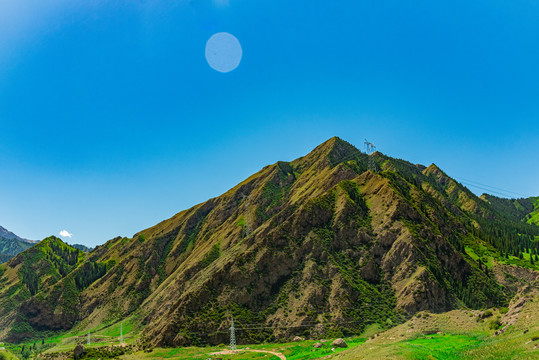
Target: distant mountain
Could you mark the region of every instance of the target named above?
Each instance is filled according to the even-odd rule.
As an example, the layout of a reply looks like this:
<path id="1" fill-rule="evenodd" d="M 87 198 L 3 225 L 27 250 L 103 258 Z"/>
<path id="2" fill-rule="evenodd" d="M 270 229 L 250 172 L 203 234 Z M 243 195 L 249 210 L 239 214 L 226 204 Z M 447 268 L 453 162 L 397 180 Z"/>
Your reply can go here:
<path id="1" fill-rule="evenodd" d="M 0 237 L 5 239 L 12 240 L 18 240 L 24 242 L 33 243 L 37 243 L 37 241 L 34 241 L 22 238 L 4 228 L 5 227 L 0 226 Z"/>
<path id="2" fill-rule="evenodd" d="M 19 253 L 33 246 L 36 242 L 22 238 L 4 228 L 0 226 L 0 263 L 5 262 Z"/>
<path id="3" fill-rule="evenodd" d="M 370 322 L 386 326 L 404 321 L 418 311 L 440 312 L 458 308 L 505 307 L 527 277 L 532 278 L 539 268 L 539 228 L 476 196 L 433 164 L 427 167 L 377 153 L 368 156 L 340 138 L 332 138 L 297 160 L 269 165 L 220 196 L 197 205 L 128 238 L 117 237 L 85 254 L 52 236 L 0 266 L 0 340 L 17 341 L 43 332 L 65 330 L 76 327 L 80 330 L 95 328 L 101 324 L 128 319 L 141 331 L 143 343 L 171 346 L 227 342 L 231 316 L 235 320 L 244 343 L 288 339 L 293 335 L 316 337 L 360 333 Z"/>
<path id="4" fill-rule="evenodd" d="M 512 199 L 501 198 L 487 194 L 483 194 L 481 198 L 490 204 L 494 208 L 501 213 L 515 221 L 523 221 L 532 224 L 539 225 L 539 197 L 535 197 Z"/>
<path id="5" fill-rule="evenodd" d="M 7 261 L 13 257 L 14 256 L 8 255 L 0 254 L 0 264 L 1 264 Z"/>
<path id="6" fill-rule="evenodd" d="M 92 250 L 94 248 L 90 248 L 84 245 L 80 244 L 70 244 L 71 247 L 75 248 L 84 252 L 88 252 Z"/>

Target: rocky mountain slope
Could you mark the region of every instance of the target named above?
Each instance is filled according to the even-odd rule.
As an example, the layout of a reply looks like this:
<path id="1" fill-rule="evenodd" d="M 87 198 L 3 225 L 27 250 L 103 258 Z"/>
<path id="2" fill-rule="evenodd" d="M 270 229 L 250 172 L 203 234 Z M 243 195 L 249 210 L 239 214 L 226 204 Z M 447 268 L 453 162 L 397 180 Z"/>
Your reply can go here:
<path id="1" fill-rule="evenodd" d="M 242 341 L 249 342 L 287 338 L 294 334 L 309 336 L 355 333 L 374 322 L 390 326 L 422 310 L 437 312 L 458 308 L 477 308 L 506 305 L 517 290 L 514 279 L 518 269 L 535 275 L 537 247 L 534 236 L 539 236 L 539 227 L 514 220 L 449 177 L 435 165 L 425 167 L 376 153 L 368 156 L 340 138 L 332 138 L 297 160 L 267 166 L 224 194 L 182 212 L 129 238 L 115 238 L 85 254 L 62 243 L 59 239 L 49 238 L 0 267 L 0 318 L 1 338 L 15 340 L 33 336 L 41 331 L 90 328 L 128 318 L 143 331 L 145 341 L 160 345 L 226 342 L 230 318 L 234 317 Z M 28 258 L 39 252 L 39 270 L 31 279 L 27 277 Z"/>

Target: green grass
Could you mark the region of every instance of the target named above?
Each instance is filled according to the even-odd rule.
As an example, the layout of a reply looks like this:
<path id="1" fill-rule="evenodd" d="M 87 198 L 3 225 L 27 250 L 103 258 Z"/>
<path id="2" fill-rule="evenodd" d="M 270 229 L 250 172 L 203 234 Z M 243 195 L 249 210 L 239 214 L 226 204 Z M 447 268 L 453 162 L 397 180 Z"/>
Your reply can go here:
<path id="1" fill-rule="evenodd" d="M 270 360 L 279 359 L 275 356 L 270 354 L 264 353 L 249 352 L 248 350 L 266 350 L 281 353 L 286 356 L 287 360 L 320 359 L 330 355 L 337 354 L 347 349 L 343 348 L 335 348 L 331 345 L 332 339 L 328 339 L 322 343 L 322 347 L 317 349 L 312 346 L 318 340 L 306 340 L 298 342 L 282 343 L 273 343 L 250 345 L 244 345 L 238 346 L 239 353 L 228 355 L 219 355 L 216 357 L 229 360 L 244 359 L 263 359 Z M 210 355 L 211 353 L 226 350 L 225 347 L 187 347 L 183 348 L 168 349 L 158 348 L 149 353 L 141 352 L 124 356 L 122 359 L 134 360 L 135 359 L 168 359 L 179 360 L 216 358 Z M 364 343 L 367 337 L 359 337 L 345 338 L 349 347 L 348 349 Z"/>
<path id="2" fill-rule="evenodd" d="M 375 324 L 369 325 L 361 336 L 345 337 L 349 347 L 345 349 L 332 349 L 331 343 L 333 339 L 328 338 L 318 350 L 311 345 L 321 340 L 306 340 L 298 342 L 239 345 L 239 353 L 215 356 L 210 354 L 227 349 L 225 345 L 204 347 L 157 348 L 149 352 L 141 352 L 120 356 L 123 360 L 148 359 L 166 359 L 177 360 L 219 358 L 226 360 L 251 360 L 260 359 L 273 360 L 278 358 L 270 354 L 250 352 L 246 350 L 264 350 L 282 353 L 288 360 L 319 359 L 404 359 L 408 360 L 433 359 L 463 360 L 468 359 L 535 359 L 539 357 L 539 350 L 533 350 L 534 346 L 539 346 L 539 301 L 529 301 L 523 310 L 517 323 L 511 326 L 507 332 L 499 336 L 494 336 L 494 330 L 489 328 L 489 320 L 502 315 L 497 309 L 491 309 L 493 316 L 483 321 L 478 321 L 480 312 L 465 310 L 457 310 L 444 314 L 419 313 L 407 322 L 383 332 L 381 327 Z M 76 343 L 85 338 L 86 333 L 78 332 L 49 338 L 46 343 L 53 342 L 57 345 L 46 352 L 72 351 Z M 91 336 L 102 336 L 104 341 L 92 344 L 90 348 L 117 344 L 120 330 L 120 323 L 116 323 L 94 331 Z M 137 330 L 133 325 L 134 321 L 124 320 L 123 329 L 128 344 L 137 341 Z M 433 328 L 436 333 L 432 334 Z"/>
<path id="3" fill-rule="evenodd" d="M 530 261 L 530 252 L 522 252 L 523 260 L 509 254 L 508 258 L 500 256 L 500 253 L 491 246 L 480 243 L 477 239 L 475 239 L 472 246 L 465 246 L 465 253 L 475 261 L 480 261 L 490 269 L 494 266 L 494 261 L 508 265 L 515 265 L 521 267 L 537 270 L 539 270 L 539 262 L 537 262 L 532 265 Z M 539 237 L 538 236 L 536 241 L 539 241 Z"/>
<path id="4" fill-rule="evenodd" d="M 466 253 L 474 260 L 478 260 L 480 258 L 474 251 L 471 247 L 466 246 L 465 249 Z"/>
<path id="5" fill-rule="evenodd" d="M 483 342 L 484 336 L 480 335 L 448 334 L 435 334 L 400 343 L 399 345 L 404 351 L 404 355 L 410 359 L 445 359 L 449 360 L 458 359 L 463 359 L 465 352 L 471 348 L 477 347 Z"/>
<path id="6" fill-rule="evenodd" d="M 23 345 L 27 347 L 37 343 L 39 351 L 45 353 L 68 351 L 72 351 L 77 343 L 83 343 L 87 348 L 87 331 L 83 330 L 79 331 L 73 330 L 66 333 L 52 335 L 44 340 L 45 347 L 40 347 L 42 339 L 33 339 L 17 344 L 6 344 L 5 347 L 13 353 L 19 354 Z M 91 343 L 89 348 L 98 348 L 104 346 L 119 345 L 120 329 L 122 325 L 124 343 L 131 344 L 137 341 L 139 337 L 135 325 L 135 321 L 131 318 L 124 321 L 105 326 L 101 326 L 90 331 L 91 337 Z"/>
<path id="7" fill-rule="evenodd" d="M 334 356 L 336 360 L 369 359 L 404 359 L 408 360 L 431 359 L 465 360 L 472 359 L 504 359 L 508 360 L 521 359 L 539 359 L 539 299 L 538 292 L 534 290 L 532 299 L 525 303 L 515 323 L 509 326 L 503 334 L 496 335 L 495 330 L 490 327 L 491 322 L 507 312 L 496 309 L 489 309 L 493 315 L 482 322 L 479 316 L 482 311 L 457 310 L 441 314 L 419 313 L 407 322 L 381 333 L 376 337 Z"/>
<path id="8" fill-rule="evenodd" d="M 219 358 L 231 360 L 240 359 L 262 359 L 271 360 L 279 358 L 270 354 L 250 352 L 245 349 L 258 350 L 266 350 L 283 353 L 289 360 L 318 359 L 347 350 L 342 348 L 332 349 L 331 343 L 333 339 L 329 337 L 318 350 L 311 345 L 320 340 L 306 340 L 298 342 L 278 343 L 269 343 L 249 345 L 239 345 L 238 349 L 243 351 L 237 354 L 229 355 L 218 355 Z M 156 348 L 149 352 L 140 352 L 122 356 L 121 359 L 171 359 L 175 360 L 202 359 L 211 358 L 210 353 L 226 350 L 226 346 L 164 348 Z M 52 336 L 44 341 L 47 346 L 55 345 L 44 352 L 46 353 L 71 352 L 77 344 L 83 342 L 87 348 L 86 341 L 87 331 L 73 331 L 63 334 Z M 88 348 L 94 348 L 119 344 L 120 322 L 98 329 L 94 329 L 91 333 L 92 344 Z M 361 336 L 349 337 L 345 339 L 350 348 L 364 343 L 368 337 L 380 331 L 381 327 L 376 324 L 370 324 Z M 134 344 L 139 338 L 133 321 L 126 320 L 122 322 L 124 338 L 127 344 Z M 11 345 L 15 353 L 19 353 L 22 346 L 32 346 L 33 340 L 21 344 Z M 42 342 L 35 340 L 40 344 Z"/>

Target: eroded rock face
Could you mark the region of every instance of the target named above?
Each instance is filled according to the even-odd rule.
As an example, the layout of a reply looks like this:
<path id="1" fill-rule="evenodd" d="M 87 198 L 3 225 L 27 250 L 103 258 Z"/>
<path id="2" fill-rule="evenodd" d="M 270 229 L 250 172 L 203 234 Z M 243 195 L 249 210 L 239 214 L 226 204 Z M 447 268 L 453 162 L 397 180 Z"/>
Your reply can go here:
<path id="1" fill-rule="evenodd" d="M 510 326 L 515 324 L 518 320 L 527 302 L 539 296 L 539 292 L 537 288 L 538 283 L 536 281 L 533 285 L 527 284 L 522 286 L 517 294 L 511 301 L 509 305 L 508 312 L 501 317 L 502 328 L 496 331 L 496 335 L 500 335 L 504 333 Z"/>
<path id="2" fill-rule="evenodd" d="M 150 345 L 173 346 L 190 344 L 194 334 L 210 334 L 202 340 L 214 344 L 224 343 L 228 340 L 229 314 L 234 314 L 240 324 L 264 324 L 277 330 L 262 332 L 243 332 L 243 342 L 255 342 L 265 338 L 290 339 L 297 335 L 319 338 L 332 336 L 321 323 L 345 324 L 350 332 L 360 332 L 365 323 L 400 319 L 402 311 L 411 314 L 419 310 L 442 311 L 462 303 L 464 292 L 455 291 L 462 287 L 483 289 L 471 281 L 490 281 L 456 249 L 465 233 L 466 214 L 449 194 L 461 198 L 458 186 L 434 168 L 427 169 L 379 154 L 373 155 L 381 171 L 377 173 L 367 170 L 368 157 L 342 140 L 331 139 L 306 156 L 289 163 L 281 162 L 266 167 L 225 194 L 181 212 L 170 218 L 129 238 L 116 238 L 90 252 L 88 258 L 97 263 L 115 262 L 104 275 L 85 285 L 70 299 L 74 276 L 67 276 L 52 288 L 40 287 L 40 297 L 32 297 L 27 303 L 33 305 L 0 317 L 0 328 L 9 326 L 22 314 L 34 329 L 65 329 L 84 318 L 90 328 L 112 313 L 123 319 L 139 309 L 144 316 L 140 320 Z M 497 294 L 481 297 L 485 302 L 498 300 Z M 474 201 L 467 194 L 466 205 Z M 71 303 L 71 312 L 62 310 Z M 17 273 L 9 280 L 17 281 Z"/>

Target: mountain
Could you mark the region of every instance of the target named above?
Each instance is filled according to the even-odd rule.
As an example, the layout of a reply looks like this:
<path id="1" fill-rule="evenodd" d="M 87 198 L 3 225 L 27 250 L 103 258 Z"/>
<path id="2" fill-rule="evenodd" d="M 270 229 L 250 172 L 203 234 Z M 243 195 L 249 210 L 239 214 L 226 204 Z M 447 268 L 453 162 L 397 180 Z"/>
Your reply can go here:
<path id="1" fill-rule="evenodd" d="M 505 214 L 508 217 L 515 221 L 523 221 L 532 224 L 539 225 L 539 197 L 535 197 L 512 199 L 501 198 L 487 194 L 483 194 L 480 198 L 489 203 L 494 208 L 501 213 Z"/>
<path id="2" fill-rule="evenodd" d="M 12 339 L 20 339 L 30 337 L 37 331 L 44 330 L 60 330 L 70 328 L 78 318 L 76 313 L 70 311 L 77 299 L 72 287 L 57 287 L 57 283 L 61 280 L 65 283 L 76 274 L 77 265 L 81 264 L 84 258 L 84 253 L 67 245 L 57 238 L 50 237 L 43 240 L 34 246 L 17 255 L 6 263 L 0 266 L 0 312 L 2 316 L 2 322 L 6 321 L 12 325 L 9 330 L 3 327 L 0 331 L 0 337 L 6 336 L 8 330 Z M 57 309 L 56 313 L 50 309 Z"/>
<path id="3" fill-rule="evenodd" d="M 90 248 L 84 245 L 80 244 L 70 244 L 70 246 L 84 252 L 88 252 L 92 250 L 92 248 Z"/>
<path id="4" fill-rule="evenodd" d="M 13 233 L 4 228 L 0 225 L 0 264 L 10 259 L 19 253 L 29 248 L 36 243 L 33 241 L 21 238 Z"/>
<path id="5" fill-rule="evenodd" d="M 29 241 L 27 240 L 23 239 L 11 232 L 4 228 L 5 227 L 0 226 L 0 237 L 10 240 Z"/>
<path id="6" fill-rule="evenodd" d="M 0 264 L 5 262 L 12 258 L 12 256 L 10 255 L 0 254 Z"/>
<path id="7" fill-rule="evenodd" d="M 476 196 L 433 164 L 428 167 L 389 157 L 378 152 L 368 156 L 340 138 L 331 138 L 300 159 L 268 165 L 224 194 L 181 212 L 168 219 L 129 238 L 117 237 L 85 254 L 51 237 L 0 266 L 0 338 L 15 341 L 51 330 L 90 329 L 127 319 L 139 330 L 145 343 L 166 346 L 227 342 L 230 319 L 234 318 L 242 342 L 272 341 L 298 334 L 312 337 L 360 333 L 370 322 L 387 326 L 404 321 L 418 311 L 441 312 L 457 308 L 479 308 L 506 305 L 526 279 L 537 276 L 539 227 L 505 214 L 499 208 Z"/>

